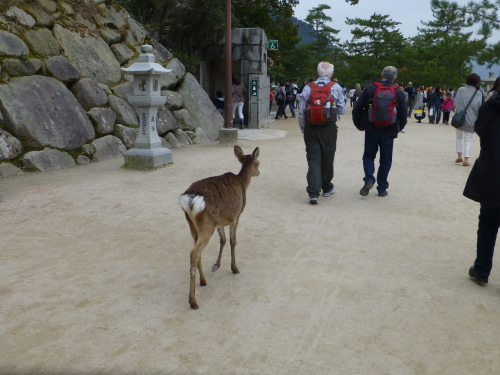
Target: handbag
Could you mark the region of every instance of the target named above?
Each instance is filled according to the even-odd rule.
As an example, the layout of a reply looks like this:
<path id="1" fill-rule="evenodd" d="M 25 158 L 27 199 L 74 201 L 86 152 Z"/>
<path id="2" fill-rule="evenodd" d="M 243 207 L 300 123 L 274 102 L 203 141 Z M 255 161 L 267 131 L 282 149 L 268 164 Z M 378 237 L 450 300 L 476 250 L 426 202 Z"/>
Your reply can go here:
<path id="1" fill-rule="evenodd" d="M 463 111 L 456 112 L 451 121 L 451 125 L 457 129 L 461 127 L 465 124 L 466 114 L 466 113 L 468 109 L 478 90 L 475 90 L 475 91 L 469 102 Z"/>

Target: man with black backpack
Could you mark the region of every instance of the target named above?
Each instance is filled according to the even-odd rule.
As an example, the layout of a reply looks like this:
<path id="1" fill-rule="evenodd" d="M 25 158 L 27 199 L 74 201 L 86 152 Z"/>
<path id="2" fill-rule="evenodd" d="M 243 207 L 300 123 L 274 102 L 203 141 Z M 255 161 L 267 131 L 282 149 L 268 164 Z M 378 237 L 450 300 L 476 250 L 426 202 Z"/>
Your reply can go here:
<path id="1" fill-rule="evenodd" d="M 413 107 L 414 109 L 414 104 L 417 93 L 417 90 L 413 87 L 412 86 L 412 82 L 408 82 L 408 84 L 405 90 L 408 94 L 408 99 L 409 97 L 408 104 L 408 118 L 410 118 L 412 113 Z"/>
<path id="2" fill-rule="evenodd" d="M 331 81 L 334 71 L 334 66 L 327 62 L 320 62 L 317 67 L 318 79 L 304 87 L 299 97 L 299 125 L 304 135 L 304 140 L 306 148 L 306 154 L 308 165 L 307 180 L 308 184 L 306 190 L 309 196 L 309 204 L 318 204 L 321 191 L 323 197 L 329 197 L 336 191 L 332 182 L 334 171 L 333 165 L 336 148 L 337 134 L 338 128 L 336 124 L 339 115 L 345 114 L 345 103 L 342 89 L 338 83 Z"/>
<path id="3" fill-rule="evenodd" d="M 294 96 L 294 85 L 288 80 L 286 80 L 285 85 L 285 90 L 286 94 L 285 99 L 285 108 L 289 106 L 292 115 L 291 118 L 295 118 L 294 101 L 295 101 Z"/>
<path id="4" fill-rule="evenodd" d="M 392 163 L 393 143 L 399 132 L 403 130 L 407 122 L 407 107 L 404 93 L 393 84 L 397 77 L 397 68 L 390 66 L 383 68 L 381 82 L 377 82 L 367 85 L 355 104 L 352 112 L 354 125 L 361 131 L 365 131 L 365 139 L 363 159 L 364 177 L 364 185 L 360 191 L 360 195 L 366 196 L 377 181 L 378 196 L 383 197 L 388 195 L 387 189 L 389 185 L 387 179 Z M 380 163 L 377 174 L 377 178 L 374 178 L 376 154 L 380 148 Z"/>

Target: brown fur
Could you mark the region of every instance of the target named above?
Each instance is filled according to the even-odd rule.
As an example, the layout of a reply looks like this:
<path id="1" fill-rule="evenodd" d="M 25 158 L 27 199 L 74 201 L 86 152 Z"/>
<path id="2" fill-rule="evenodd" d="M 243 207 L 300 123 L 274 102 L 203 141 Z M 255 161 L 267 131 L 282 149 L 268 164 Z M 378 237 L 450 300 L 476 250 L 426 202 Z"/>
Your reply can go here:
<path id="1" fill-rule="evenodd" d="M 238 146 L 234 146 L 234 154 L 243 166 L 238 175 L 231 173 L 226 173 L 220 176 L 211 177 L 195 182 L 181 195 L 203 196 L 205 207 L 203 211 L 194 214 L 190 211 L 184 211 L 194 242 L 194 246 L 190 256 L 191 263 L 190 274 L 190 284 L 189 303 L 194 310 L 198 308 L 195 297 L 195 284 L 196 268 L 198 268 L 200 276 L 200 285 L 205 286 L 206 282 L 201 265 L 201 253 L 217 227 L 220 238 L 220 249 L 218 258 L 212 269 L 213 273 L 220 267 L 221 257 L 226 240 L 224 226 L 230 226 L 231 264 L 232 273 L 239 273 L 235 260 L 236 232 L 240 215 L 246 206 L 246 192 L 252 177 L 259 175 L 259 148 L 255 149 L 251 155 L 244 155 L 242 149 Z"/>

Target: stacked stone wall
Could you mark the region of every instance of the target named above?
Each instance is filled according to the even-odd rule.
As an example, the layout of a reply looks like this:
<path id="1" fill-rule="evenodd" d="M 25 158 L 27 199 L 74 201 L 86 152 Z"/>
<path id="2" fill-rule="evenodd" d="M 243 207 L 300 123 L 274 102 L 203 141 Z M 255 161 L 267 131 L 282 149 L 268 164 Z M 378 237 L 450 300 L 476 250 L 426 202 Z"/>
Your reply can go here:
<path id="1" fill-rule="evenodd" d="M 164 147 L 172 148 L 217 140 L 219 128 L 223 126 L 223 119 L 197 81 L 169 51 L 155 40 L 151 40 L 146 30 L 117 4 L 109 0 L 33 0 L 27 1 L 17 0 L 0 14 L 0 177 L 22 174 L 24 170 L 45 170 L 65 168 L 75 165 L 101 161 L 122 156 L 126 149 L 133 148 L 137 132 L 138 122 L 136 110 L 129 105 L 126 98 L 133 93 L 133 76 L 125 75 L 119 70 L 134 63 L 140 53 L 140 46 L 147 43 L 153 45 L 156 62 L 173 71 L 161 79 L 162 92 L 167 98 L 167 104 L 159 108 L 157 126 Z"/>

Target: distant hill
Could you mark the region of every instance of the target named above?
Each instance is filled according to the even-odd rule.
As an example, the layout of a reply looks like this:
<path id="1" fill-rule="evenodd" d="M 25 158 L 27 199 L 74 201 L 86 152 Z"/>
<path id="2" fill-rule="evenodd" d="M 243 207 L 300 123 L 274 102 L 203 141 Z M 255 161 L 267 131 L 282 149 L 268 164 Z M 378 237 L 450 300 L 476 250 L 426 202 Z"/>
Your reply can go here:
<path id="1" fill-rule="evenodd" d="M 314 29 L 310 27 L 307 23 L 295 17 L 291 17 L 292 21 L 295 25 L 299 25 L 299 27 L 298 36 L 302 39 L 299 43 L 298 45 L 307 44 L 315 42 L 317 40 L 309 33 L 315 30 Z"/>

